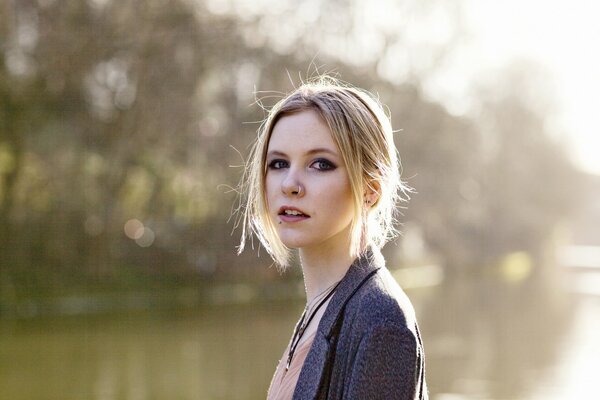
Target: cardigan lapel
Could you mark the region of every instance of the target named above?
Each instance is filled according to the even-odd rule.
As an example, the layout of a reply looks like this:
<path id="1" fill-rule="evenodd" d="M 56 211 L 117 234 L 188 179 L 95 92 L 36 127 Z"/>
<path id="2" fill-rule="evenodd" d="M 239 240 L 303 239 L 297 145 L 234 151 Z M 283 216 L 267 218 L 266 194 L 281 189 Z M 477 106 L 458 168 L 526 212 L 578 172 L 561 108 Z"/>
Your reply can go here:
<path id="1" fill-rule="evenodd" d="M 330 348 L 330 334 L 343 308 L 363 281 L 384 265 L 384 259 L 378 251 L 368 250 L 353 262 L 335 292 L 320 321 L 313 343 L 302 367 L 294 393 L 293 399 L 313 399 L 317 396 Z"/>

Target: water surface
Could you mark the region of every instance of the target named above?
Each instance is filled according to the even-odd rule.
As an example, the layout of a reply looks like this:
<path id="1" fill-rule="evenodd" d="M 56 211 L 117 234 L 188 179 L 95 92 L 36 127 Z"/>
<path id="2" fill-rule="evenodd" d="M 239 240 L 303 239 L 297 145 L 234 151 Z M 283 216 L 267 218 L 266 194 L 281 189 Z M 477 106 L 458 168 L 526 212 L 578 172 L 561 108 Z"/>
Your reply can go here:
<path id="1" fill-rule="evenodd" d="M 264 399 L 272 375 L 302 308 L 300 301 L 273 301 L 259 304 L 199 306 L 190 308 L 111 313 L 93 316 L 59 316 L 0 320 L 0 398 L 16 400 L 49 399 L 90 399 L 105 400 L 128 399 Z M 600 392 L 600 388 L 590 372 L 600 370 L 597 337 L 599 327 L 600 295 L 571 293 L 569 285 L 556 286 L 533 283 L 506 283 L 494 278 L 479 277 L 422 289 L 408 290 L 417 311 L 426 349 L 428 382 L 432 399 L 570 399 L 576 389 L 580 395 Z"/>

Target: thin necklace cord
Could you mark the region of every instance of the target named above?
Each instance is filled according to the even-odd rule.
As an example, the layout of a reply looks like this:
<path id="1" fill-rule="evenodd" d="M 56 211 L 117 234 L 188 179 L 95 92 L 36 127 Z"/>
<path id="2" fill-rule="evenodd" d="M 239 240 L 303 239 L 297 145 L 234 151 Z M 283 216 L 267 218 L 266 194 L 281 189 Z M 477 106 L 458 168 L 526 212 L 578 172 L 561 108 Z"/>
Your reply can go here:
<path id="1" fill-rule="evenodd" d="M 335 285 L 327 294 L 318 304 L 308 317 L 305 325 L 304 321 L 307 315 L 307 309 L 305 309 L 297 329 L 295 330 L 289 352 L 286 367 L 286 371 L 289 369 L 293 356 L 306 329 L 318 311 L 323 305 L 334 293 L 337 287 L 341 281 L 338 281 Z"/>

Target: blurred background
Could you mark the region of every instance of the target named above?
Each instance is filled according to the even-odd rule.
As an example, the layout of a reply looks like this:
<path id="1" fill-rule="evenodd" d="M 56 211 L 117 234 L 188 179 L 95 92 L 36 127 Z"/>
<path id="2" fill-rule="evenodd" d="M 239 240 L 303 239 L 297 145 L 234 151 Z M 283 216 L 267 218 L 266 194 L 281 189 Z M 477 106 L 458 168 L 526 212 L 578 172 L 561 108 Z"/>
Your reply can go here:
<path id="1" fill-rule="evenodd" d="M 259 244 L 237 257 L 240 230 L 235 230 L 236 189 L 250 145 L 265 114 L 256 100 L 268 107 L 303 80 L 324 72 L 376 93 L 390 111 L 403 164 L 403 177 L 416 191 L 402 216 L 402 236 L 383 250 L 390 268 L 415 305 L 424 339 L 430 395 L 433 400 L 480 399 L 589 399 L 599 394 L 600 342 L 600 125 L 597 96 L 600 92 L 597 5 L 593 1 L 390 0 L 3 0 L 0 4 L 0 399 L 262 399 L 303 307 L 304 295 L 299 267 L 281 276 Z"/>

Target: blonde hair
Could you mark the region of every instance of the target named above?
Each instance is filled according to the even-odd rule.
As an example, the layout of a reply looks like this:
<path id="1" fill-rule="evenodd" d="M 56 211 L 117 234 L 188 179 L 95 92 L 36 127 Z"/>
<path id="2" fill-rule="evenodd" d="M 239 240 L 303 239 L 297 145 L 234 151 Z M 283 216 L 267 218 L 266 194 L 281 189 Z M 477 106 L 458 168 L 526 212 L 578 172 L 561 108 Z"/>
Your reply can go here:
<path id="1" fill-rule="evenodd" d="M 282 243 L 278 236 L 276 228 L 268 213 L 265 182 L 266 172 L 266 157 L 269 141 L 275 124 L 284 116 L 307 110 L 315 110 L 325 121 L 340 152 L 348 173 L 354 205 L 354 217 L 351 224 L 350 252 L 357 256 L 370 245 L 378 249 L 395 236 L 397 232 L 394 226 L 398 202 L 407 200 L 411 189 L 401 181 L 399 157 L 393 139 L 393 133 L 389 117 L 385 113 L 380 103 L 368 92 L 343 84 L 332 78 L 325 76 L 303 84 L 272 107 L 258 130 L 258 137 L 252 148 L 240 186 L 240 202 L 238 223 L 242 224 L 242 235 L 238 254 L 244 250 L 246 240 L 255 234 L 276 263 L 283 269 L 289 264 L 291 250 Z M 370 190 L 380 194 L 370 208 L 365 206 L 365 193 Z"/>

